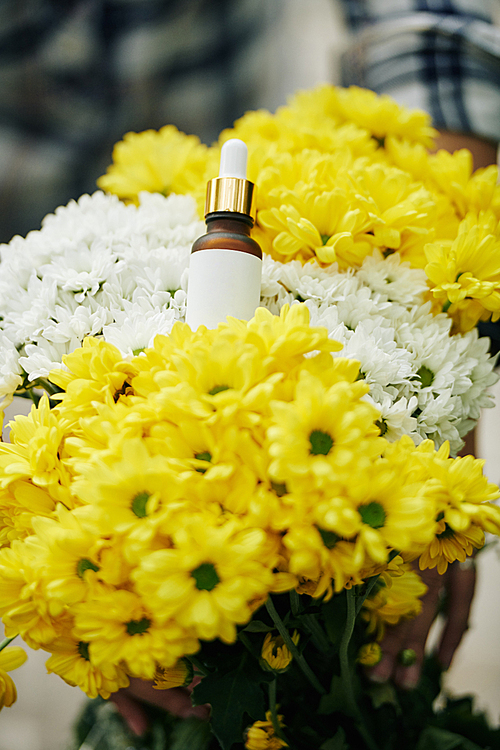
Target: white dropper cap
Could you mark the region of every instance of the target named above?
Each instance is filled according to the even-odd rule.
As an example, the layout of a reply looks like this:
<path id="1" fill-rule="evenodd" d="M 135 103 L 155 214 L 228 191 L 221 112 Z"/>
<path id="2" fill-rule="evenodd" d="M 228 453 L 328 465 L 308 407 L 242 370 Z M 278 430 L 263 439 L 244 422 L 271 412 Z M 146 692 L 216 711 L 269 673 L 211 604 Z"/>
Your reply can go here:
<path id="1" fill-rule="evenodd" d="M 229 139 L 222 147 L 221 151 L 219 177 L 230 177 L 246 179 L 247 161 L 248 152 L 246 144 L 241 139 Z"/>
<path id="2" fill-rule="evenodd" d="M 220 170 L 218 177 L 208 181 L 205 208 L 205 217 L 209 214 L 224 211 L 245 214 L 253 219 L 255 215 L 255 185 L 246 178 L 247 160 L 248 152 L 246 144 L 239 139 L 230 139 L 221 147 Z"/>

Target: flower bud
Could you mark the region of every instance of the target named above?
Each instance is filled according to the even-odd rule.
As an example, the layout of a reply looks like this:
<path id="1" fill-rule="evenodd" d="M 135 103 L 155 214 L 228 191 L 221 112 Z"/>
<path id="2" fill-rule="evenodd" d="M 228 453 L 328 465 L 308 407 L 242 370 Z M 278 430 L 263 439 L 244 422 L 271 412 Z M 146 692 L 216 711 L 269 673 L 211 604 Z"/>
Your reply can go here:
<path id="1" fill-rule="evenodd" d="M 164 690 L 176 687 L 183 687 L 189 685 L 193 679 L 193 667 L 191 663 L 188 659 L 180 658 L 173 667 L 167 668 L 158 665 L 154 677 L 155 681 L 154 688 L 160 690 Z"/>
<path id="2" fill-rule="evenodd" d="M 285 672 L 288 668 L 293 658 L 293 656 L 280 635 L 273 637 L 271 633 L 267 633 L 262 647 L 260 663 L 261 667 L 266 671 L 270 671 L 279 674 Z M 297 645 L 300 636 L 295 630 L 292 639 L 293 643 Z"/>
<path id="3" fill-rule="evenodd" d="M 365 644 L 359 649 L 357 657 L 357 662 L 365 666 L 372 667 L 379 663 L 382 657 L 382 651 L 380 645 L 376 642 L 372 642 Z"/>

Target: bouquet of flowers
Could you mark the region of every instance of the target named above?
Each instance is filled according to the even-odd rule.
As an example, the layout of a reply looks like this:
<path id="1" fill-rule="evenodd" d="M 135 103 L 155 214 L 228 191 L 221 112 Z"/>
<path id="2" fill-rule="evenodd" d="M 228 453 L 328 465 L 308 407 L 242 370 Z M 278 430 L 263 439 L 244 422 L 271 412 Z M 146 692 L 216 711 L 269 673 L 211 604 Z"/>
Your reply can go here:
<path id="1" fill-rule="evenodd" d="M 385 624 L 417 615 L 425 588 L 411 562 L 443 572 L 484 544 L 484 532 L 500 534 L 500 511 L 492 502 L 500 493 L 482 474 L 482 460 L 452 457 L 490 399 L 485 389 L 496 380 L 493 360 L 473 327 L 478 319 L 500 314 L 498 243 L 499 194 L 494 167 L 472 175 L 469 153 L 427 155 L 433 133 L 424 114 L 407 111 L 366 91 L 323 88 L 297 96 L 276 114 L 250 112 L 220 139 L 237 136 L 248 142 L 258 194 L 256 236 L 264 250 L 261 308 L 250 322 L 231 319 L 214 330 L 191 331 L 184 321 L 190 245 L 204 231 L 197 212 L 206 177 L 212 176 L 220 146 L 208 148 L 172 128 L 125 136 L 99 186 L 110 192 L 85 196 L 45 218 L 41 229 L 1 247 L 0 393 L 5 406 L 16 392 L 36 401 L 30 414 L 11 423 L 11 443 L 0 445 L 0 611 L 8 639 L 21 635 L 29 646 L 50 652 L 46 667 L 93 697 L 107 698 L 134 677 L 153 680 L 158 689 L 190 683 L 194 674 L 202 678 L 192 693 L 196 704 L 211 704 L 210 735 L 204 722 L 189 728 L 189 747 L 305 748 L 396 748 L 403 738 L 410 749 L 459 736 L 449 713 L 437 720 L 429 706 L 436 694 L 411 713 L 408 698 L 387 686 L 366 686 L 358 665 L 377 663 Z M 16 667 L 19 653 L 0 650 L 0 695 L 7 706 L 15 699 L 13 683 L 2 667 L 2 655 Z M 160 742 L 183 747 L 178 727 L 169 727 Z"/>

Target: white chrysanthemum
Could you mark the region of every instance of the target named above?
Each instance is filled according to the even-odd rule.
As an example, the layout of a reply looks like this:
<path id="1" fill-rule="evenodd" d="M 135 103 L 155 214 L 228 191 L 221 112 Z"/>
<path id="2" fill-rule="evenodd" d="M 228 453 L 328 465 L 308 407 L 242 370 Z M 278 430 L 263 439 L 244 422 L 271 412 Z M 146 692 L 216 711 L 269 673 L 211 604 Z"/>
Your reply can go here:
<path id="1" fill-rule="evenodd" d="M 169 331 L 174 320 L 183 320 L 185 316 L 187 271 L 192 243 L 204 230 L 204 224 L 197 219 L 195 201 L 189 196 L 169 196 L 141 194 L 141 206 L 126 206 L 115 196 L 97 192 L 59 208 L 43 220 L 41 230 L 29 233 L 26 238 L 15 237 L 8 245 L 0 246 L 0 313 L 4 335 L 20 353 L 15 359 L 26 372 L 30 381 L 47 376 L 52 368 L 62 367 L 61 357 L 79 347 L 85 336 L 103 336 L 116 343 L 125 354 L 148 345 L 156 333 Z M 19 369 L 5 356 L 11 377 L 5 376 L 0 386 L 7 395 L 10 386 L 18 387 Z"/>
<path id="2" fill-rule="evenodd" d="M 408 307 L 421 304 L 422 296 L 427 290 L 426 275 L 423 270 L 411 268 L 409 262 L 401 262 L 399 254 L 395 253 L 384 258 L 380 251 L 376 250 L 372 256 L 366 258 L 357 275 L 359 280 L 366 285 L 374 292 L 379 294 L 391 302 L 400 303 Z"/>
<path id="3" fill-rule="evenodd" d="M 24 356 L 19 357 L 19 363 L 28 375 L 29 380 L 33 381 L 39 378 L 47 378 L 50 372 L 55 369 L 64 369 L 62 362 L 63 356 L 70 353 L 80 346 L 82 342 L 76 336 L 62 343 L 56 344 L 40 338 L 36 344 L 26 344 Z"/>
<path id="4" fill-rule="evenodd" d="M 390 394 L 379 387 L 380 388 L 372 388 L 371 393 L 365 396 L 365 400 L 375 405 L 381 411 L 381 417 L 379 421 L 379 425 L 382 435 L 391 441 L 397 440 L 404 435 L 410 435 L 417 445 L 423 439 L 417 431 L 417 420 L 413 415 L 418 406 L 417 398 L 413 395 L 409 400 L 403 397 L 395 399 Z"/>
<path id="5" fill-rule="evenodd" d="M 104 327 L 103 331 L 104 339 L 118 348 L 124 356 L 135 355 L 144 349 L 153 345 L 154 339 L 157 334 L 169 334 L 176 319 L 175 311 L 171 309 L 145 309 L 147 305 L 137 302 L 129 303 L 125 302 L 125 311 L 115 313 L 115 322 Z"/>
<path id="6" fill-rule="evenodd" d="M 413 373 L 412 363 L 413 357 L 410 351 L 397 346 L 393 329 L 373 325 L 373 321 L 367 320 L 359 323 L 348 339 L 342 352 L 343 355 L 360 361 L 360 371 L 368 383 L 377 383 L 383 386 L 395 385 L 408 382 Z"/>
<path id="7" fill-rule="evenodd" d="M 437 445 L 441 445 L 444 441 L 449 440 L 451 446 L 462 446 L 461 435 L 458 427 L 463 416 L 460 397 L 454 397 L 449 390 L 445 390 L 438 394 L 428 392 L 420 396 L 417 420 L 417 428 L 420 433 L 435 441 Z"/>
<path id="8" fill-rule="evenodd" d="M 47 377 L 51 369 L 63 367 L 62 357 L 80 345 L 85 336 L 103 336 L 127 356 L 151 345 L 157 333 L 168 333 L 176 320 L 185 320 L 189 257 L 193 241 L 206 230 L 198 218 L 192 197 L 141 193 L 139 206 L 122 204 L 117 197 L 98 192 L 74 200 L 43 220 L 41 229 L 0 247 L 0 356 L 0 396 L 6 403 L 23 381 L 23 369 L 31 381 Z M 487 355 L 487 342 L 478 338 L 476 331 L 454 336 L 450 335 L 451 320 L 444 314 L 434 316 L 426 299 L 425 273 L 402 262 L 397 252 L 385 258 L 376 250 L 359 268 L 340 272 L 336 264 L 323 268 L 315 261 L 279 263 L 266 255 L 262 267 L 262 304 L 276 314 L 284 304 L 306 302 L 312 324 L 327 327 L 330 336 L 344 345 L 339 355 L 359 360 L 361 372 L 371 387 L 368 398 L 381 410 L 380 428 L 390 441 L 408 433 L 416 443 L 429 436 L 439 444 L 449 438 L 453 452 L 462 446 L 461 438 L 479 417 L 480 407 L 493 405 L 487 390 L 497 379 L 493 359 Z"/>
<path id="9" fill-rule="evenodd" d="M 485 338 L 479 338 L 477 329 L 473 329 L 462 337 L 468 343 L 464 355 L 464 366 L 468 366 L 469 375 L 472 385 L 461 395 L 461 399 L 465 413 L 470 419 L 475 420 L 479 419 L 481 408 L 487 408 L 493 406 L 493 397 L 487 389 L 498 381 L 498 375 L 493 370 L 496 359 L 488 357 L 489 340 Z"/>

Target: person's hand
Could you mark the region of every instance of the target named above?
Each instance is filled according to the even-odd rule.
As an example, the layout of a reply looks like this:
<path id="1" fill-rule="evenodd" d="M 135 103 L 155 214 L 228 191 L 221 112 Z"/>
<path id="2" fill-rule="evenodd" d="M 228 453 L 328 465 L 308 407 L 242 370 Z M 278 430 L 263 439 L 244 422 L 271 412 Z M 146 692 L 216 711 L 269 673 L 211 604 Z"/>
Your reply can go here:
<path id="1" fill-rule="evenodd" d="M 411 620 L 403 621 L 392 627 L 387 627 L 385 635 L 381 643 L 382 659 L 377 665 L 367 670 L 368 678 L 376 682 L 385 682 L 391 679 L 401 688 L 409 690 L 416 687 L 420 678 L 426 643 L 430 628 L 437 615 L 441 594 L 446 590 L 447 600 L 446 622 L 437 649 L 437 657 L 444 670 L 450 666 L 453 656 L 468 626 L 469 613 L 474 591 L 476 574 L 473 559 L 464 564 L 455 563 L 449 566 L 445 574 L 439 576 L 437 569 L 418 571 L 428 589 L 422 600 L 422 610 L 419 616 Z M 415 652 L 416 660 L 414 664 L 405 667 L 401 662 L 401 653 L 406 649 L 411 649 Z"/>
<path id="2" fill-rule="evenodd" d="M 207 721 L 210 712 L 208 706 L 199 706 L 193 707 L 191 701 L 191 691 L 200 680 L 198 676 L 193 681 L 187 688 L 174 688 L 166 690 L 157 690 L 152 687 L 154 683 L 134 678 L 130 678 L 130 686 L 122 689 L 111 695 L 110 699 L 115 705 L 131 731 L 137 735 L 141 735 L 147 730 L 149 723 L 146 705 L 150 704 L 163 709 L 167 712 L 179 717 L 184 718 L 194 716 Z"/>

